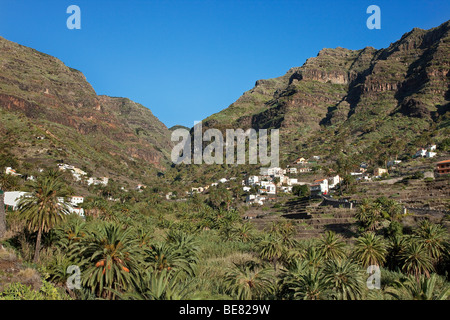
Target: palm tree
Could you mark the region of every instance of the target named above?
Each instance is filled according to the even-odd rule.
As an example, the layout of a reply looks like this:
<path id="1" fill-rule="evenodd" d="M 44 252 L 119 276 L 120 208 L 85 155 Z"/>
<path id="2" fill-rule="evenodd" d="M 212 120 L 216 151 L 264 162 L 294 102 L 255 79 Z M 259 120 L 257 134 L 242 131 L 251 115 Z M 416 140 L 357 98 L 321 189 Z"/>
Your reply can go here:
<path id="1" fill-rule="evenodd" d="M 401 235 L 394 235 L 389 238 L 388 249 L 388 253 L 386 259 L 386 263 L 388 267 L 392 270 L 400 269 L 401 265 L 401 260 L 400 255 L 404 250 L 408 241 L 408 237 Z"/>
<path id="2" fill-rule="evenodd" d="M 182 272 L 190 276 L 194 276 L 197 259 L 196 255 L 189 253 L 190 252 L 183 249 L 165 242 L 161 242 L 163 243 L 158 243 L 152 246 L 149 250 L 145 250 L 145 256 L 144 261 L 150 264 L 151 267 L 156 271 L 160 272 L 164 270 L 168 271 L 173 270 L 178 272 Z"/>
<path id="3" fill-rule="evenodd" d="M 293 259 L 286 267 L 282 269 L 279 277 L 280 279 L 278 283 L 279 289 L 278 295 L 281 299 L 292 300 L 294 299 L 295 290 L 293 290 L 294 284 L 299 280 L 300 276 L 304 275 L 306 271 L 309 266 L 307 261 L 299 258 L 300 259 Z"/>
<path id="4" fill-rule="evenodd" d="M 235 231 L 234 233 L 238 239 L 242 242 L 250 242 L 253 237 L 253 233 L 254 229 L 253 224 L 249 223 L 244 223 L 239 227 L 234 229 Z"/>
<path id="5" fill-rule="evenodd" d="M 361 224 L 365 231 L 375 231 L 377 227 L 380 220 L 381 220 L 382 206 L 378 203 L 374 203 L 364 198 L 356 213 L 355 217 Z"/>
<path id="6" fill-rule="evenodd" d="M 443 226 L 431 223 L 425 219 L 415 231 L 415 236 L 417 237 L 417 241 L 423 245 L 431 256 L 434 265 L 436 266 L 442 258 L 445 251 L 445 245 L 447 238 L 447 232 Z"/>
<path id="7" fill-rule="evenodd" d="M 47 232 L 62 221 L 68 212 L 65 202 L 61 202 L 59 198 L 65 197 L 67 192 L 64 184 L 60 179 L 60 175 L 51 170 L 44 175 L 38 178 L 36 182 L 32 182 L 30 186 L 34 189 L 31 193 L 20 200 L 18 205 L 19 209 L 19 218 L 25 220 L 28 230 L 32 232 L 38 232 L 36 242 L 34 258 L 34 262 L 38 262 L 41 243 L 42 232 Z"/>
<path id="8" fill-rule="evenodd" d="M 326 263 L 325 270 L 325 280 L 329 282 L 333 291 L 332 295 L 335 299 L 344 300 L 354 300 L 361 299 L 363 294 L 363 287 L 365 283 L 363 279 L 363 273 L 358 265 L 347 259 L 341 259 L 335 260 L 331 259 Z"/>
<path id="9" fill-rule="evenodd" d="M 317 248 L 318 247 L 313 246 L 309 246 L 303 256 L 308 265 L 314 269 L 318 269 L 322 264 L 324 260 L 322 255 L 322 251 Z"/>
<path id="10" fill-rule="evenodd" d="M 248 261 L 242 264 L 234 264 L 234 268 L 230 269 L 226 274 L 224 283 L 226 284 L 228 293 L 233 294 L 237 299 L 242 300 L 262 299 L 273 293 L 274 286 L 271 280 L 272 279 L 269 273 L 270 269 L 266 268 L 259 264 L 252 261 Z"/>
<path id="11" fill-rule="evenodd" d="M 120 292 L 127 289 L 130 286 L 132 279 L 138 275 L 138 259 L 141 255 L 137 240 L 132 235 L 132 229 L 125 230 L 117 224 L 112 224 L 108 223 L 102 225 L 97 232 L 94 232 L 84 240 L 85 247 L 81 251 L 82 259 L 82 265 L 86 268 L 83 272 L 83 284 L 88 287 L 100 297 L 111 299 L 116 297 L 113 291 L 108 291 L 107 288 Z"/>
<path id="12" fill-rule="evenodd" d="M 118 295 L 121 299 L 134 300 L 189 300 L 191 293 L 189 290 L 190 281 L 182 280 L 178 278 L 178 272 L 164 270 L 161 272 L 155 272 L 150 269 L 145 271 L 142 275 L 133 279 L 133 290 L 130 292 L 122 293 L 118 293 Z"/>
<path id="13" fill-rule="evenodd" d="M 382 238 L 376 235 L 372 232 L 368 232 L 356 239 L 355 248 L 353 254 L 356 260 L 360 262 L 362 266 L 367 267 L 372 265 L 376 265 L 381 266 L 385 262 L 386 258 L 387 251 L 386 246 Z"/>
<path id="14" fill-rule="evenodd" d="M 421 276 L 417 279 L 411 275 L 402 281 L 397 280 L 394 284 L 395 287 L 386 289 L 387 293 L 397 299 L 402 300 L 446 300 L 450 294 L 450 286 L 445 283 L 443 287 L 439 289 L 436 285 L 438 277 L 435 273 L 428 278 L 423 276 Z"/>
<path id="15" fill-rule="evenodd" d="M 304 300 L 323 300 L 326 296 L 326 291 L 329 290 L 329 281 L 325 277 L 322 270 L 314 270 L 314 268 L 308 268 L 304 274 L 300 275 L 298 279 L 294 280 L 290 285 L 290 289 L 295 290 L 294 298 L 298 298 Z"/>
<path id="16" fill-rule="evenodd" d="M 345 242 L 332 231 L 327 231 L 324 236 L 320 239 L 320 244 L 319 242 L 318 248 L 322 256 L 326 260 L 338 260 L 342 259 L 346 256 L 345 249 Z"/>
<path id="17" fill-rule="evenodd" d="M 401 219 L 402 211 L 400 204 L 395 201 L 396 200 L 390 199 L 389 199 L 383 196 L 384 197 L 380 197 L 374 202 L 381 205 L 382 216 L 387 219 L 389 219 L 392 221 L 397 221 Z"/>
<path id="18" fill-rule="evenodd" d="M 18 177 L 16 176 L 15 176 L 1 172 L 0 175 L 0 189 L 7 190 L 11 190 L 15 189 L 20 185 L 20 181 Z"/>
<path id="19" fill-rule="evenodd" d="M 91 216 L 94 218 L 98 218 L 107 215 L 107 204 L 105 200 L 101 198 L 95 197 L 97 198 L 92 199 L 92 201 L 86 202 L 82 204 L 82 208 L 86 210 L 86 215 Z"/>
<path id="20" fill-rule="evenodd" d="M 266 235 L 260 242 L 258 246 L 258 251 L 261 258 L 269 261 L 273 263 L 273 266 L 276 271 L 277 263 L 282 257 L 285 251 L 285 249 L 279 237 L 275 237 L 270 235 Z"/>
<path id="21" fill-rule="evenodd" d="M 421 274 L 423 274 L 427 277 L 429 277 L 430 273 L 433 269 L 432 258 L 431 258 L 427 249 L 421 242 L 415 241 L 409 241 L 407 245 L 404 250 L 400 256 L 402 264 L 402 271 L 415 276 L 418 281 Z"/>
<path id="22" fill-rule="evenodd" d="M 60 227 L 56 228 L 55 232 L 58 238 L 57 246 L 62 249 L 65 251 L 68 252 L 78 249 L 76 255 L 78 255 L 81 243 L 81 242 L 87 235 L 87 226 L 85 222 L 78 217 L 74 220 L 70 215 L 68 219 L 71 223 L 66 223 Z"/>
<path id="23" fill-rule="evenodd" d="M 297 245 L 297 241 L 294 237 L 296 232 L 296 229 L 292 222 L 286 221 L 284 222 L 273 222 L 269 228 L 267 230 L 269 234 L 275 238 L 279 238 L 284 246 L 287 248 L 293 248 Z"/>

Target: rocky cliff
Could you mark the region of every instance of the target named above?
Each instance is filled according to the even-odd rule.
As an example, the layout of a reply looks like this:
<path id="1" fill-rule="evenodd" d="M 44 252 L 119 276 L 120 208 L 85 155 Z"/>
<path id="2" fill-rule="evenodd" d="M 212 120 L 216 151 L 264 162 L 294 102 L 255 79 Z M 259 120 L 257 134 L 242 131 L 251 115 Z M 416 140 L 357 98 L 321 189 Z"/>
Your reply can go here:
<path id="1" fill-rule="evenodd" d="M 102 168 L 106 171 L 128 174 L 127 170 L 132 170 L 137 175 L 149 168 L 163 169 L 168 163 L 171 148 L 170 131 L 147 108 L 126 98 L 116 98 L 104 96 L 98 96 L 81 72 L 66 66 L 57 58 L 0 38 L 0 130 L 3 134 L 2 138 L 8 141 L 19 159 L 48 162 L 52 159 L 62 159 L 84 165 L 92 169 Z M 35 140 L 38 135 L 47 138 L 37 144 Z"/>
<path id="2" fill-rule="evenodd" d="M 257 81 L 254 88 L 245 93 L 234 103 L 226 109 L 205 119 L 204 130 L 212 127 L 221 129 L 230 128 L 280 128 L 282 149 L 286 153 L 311 152 L 319 147 L 316 152 L 331 152 L 333 144 L 353 145 L 360 151 L 377 141 L 392 136 L 393 132 L 406 138 L 412 143 L 426 130 L 445 130 L 448 126 L 450 91 L 449 71 L 450 61 L 450 21 L 430 30 L 413 29 L 387 48 L 378 50 L 370 47 L 359 50 L 350 50 L 341 48 L 321 50 L 316 57 L 308 59 L 303 66 L 290 69 L 286 74 L 278 78 Z"/>

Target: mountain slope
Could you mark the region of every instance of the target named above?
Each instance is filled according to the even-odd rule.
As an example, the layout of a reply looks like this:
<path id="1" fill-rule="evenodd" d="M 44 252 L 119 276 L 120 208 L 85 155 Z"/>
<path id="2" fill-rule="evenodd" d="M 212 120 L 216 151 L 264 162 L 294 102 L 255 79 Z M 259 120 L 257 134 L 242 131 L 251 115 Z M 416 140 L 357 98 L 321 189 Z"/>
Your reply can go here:
<path id="1" fill-rule="evenodd" d="M 66 66 L 58 59 L 37 51 L 6 40 L 0 37 L 0 130 L 3 142 L 11 146 L 13 153 L 21 160 L 38 163 L 51 164 L 56 159 L 62 159 L 104 174 L 130 175 L 139 176 L 143 173 L 165 168 L 170 157 L 170 131 L 147 108 L 126 98 L 116 98 L 97 95 L 82 73 Z M 45 136 L 44 140 L 36 140 L 36 136 Z"/>
<path id="2" fill-rule="evenodd" d="M 321 50 L 316 57 L 308 59 L 303 66 L 290 69 L 286 74 L 279 78 L 257 81 L 254 88 L 247 92 L 228 108 L 205 119 L 203 124 L 204 130 L 211 128 L 223 129 L 228 128 L 279 128 L 281 136 L 280 140 L 282 153 L 288 154 L 287 159 L 292 160 L 300 153 L 307 155 L 319 152 L 332 155 L 336 150 L 351 146 L 352 150 L 362 153 L 381 140 L 386 139 L 388 147 L 394 147 L 394 140 L 403 140 L 406 144 L 401 148 L 411 147 L 419 142 L 423 133 L 429 131 L 432 136 L 448 136 L 450 102 L 450 21 L 429 30 L 414 29 L 387 48 L 379 50 L 369 47 L 359 50 L 350 50 L 342 48 Z"/>

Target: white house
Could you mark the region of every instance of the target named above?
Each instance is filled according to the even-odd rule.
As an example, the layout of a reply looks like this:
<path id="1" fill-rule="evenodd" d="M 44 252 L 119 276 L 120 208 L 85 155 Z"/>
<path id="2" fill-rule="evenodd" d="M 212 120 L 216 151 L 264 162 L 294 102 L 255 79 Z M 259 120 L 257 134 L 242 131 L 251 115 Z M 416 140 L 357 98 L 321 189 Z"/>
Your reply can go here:
<path id="1" fill-rule="evenodd" d="M 73 165 L 63 164 L 58 164 L 59 170 L 64 171 L 69 170 L 73 170 L 75 167 Z"/>
<path id="2" fill-rule="evenodd" d="M 24 197 L 30 193 L 25 192 L 15 191 L 13 192 L 4 192 L 4 204 L 8 207 L 9 207 L 14 211 L 18 209 L 18 204 L 21 198 Z"/>
<path id="3" fill-rule="evenodd" d="M 436 152 L 428 151 L 427 150 L 425 157 L 428 158 L 432 158 L 436 156 L 437 154 Z"/>
<path id="4" fill-rule="evenodd" d="M 259 189 L 259 193 L 276 194 L 276 188 L 275 184 L 271 183 L 269 183 L 261 187 L 261 189 Z"/>
<path id="5" fill-rule="evenodd" d="M 350 175 L 353 176 L 362 176 L 363 174 L 363 172 L 350 172 Z"/>
<path id="6" fill-rule="evenodd" d="M 294 185 L 299 184 L 298 179 L 296 178 L 288 178 L 287 181 L 287 185 L 290 186 Z"/>
<path id="7" fill-rule="evenodd" d="M 299 164 L 306 163 L 306 159 L 302 157 L 298 158 L 295 162 L 297 164 Z"/>
<path id="8" fill-rule="evenodd" d="M 299 168 L 298 171 L 300 173 L 304 173 L 311 172 L 312 170 L 311 168 L 303 167 L 304 168 Z"/>
<path id="9" fill-rule="evenodd" d="M 84 209 L 82 208 L 77 208 L 70 205 L 67 206 L 69 212 L 72 213 L 78 214 L 79 216 L 84 217 Z"/>
<path id="10" fill-rule="evenodd" d="M 276 177 L 280 177 L 284 175 L 283 170 L 282 168 L 276 167 L 273 167 L 269 168 L 261 168 L 261 175 L 267 175 Z"/>
<path id="11" fill-rule="evenodd" d="M 258 195 L 248 195 L 246 198 L 246 202 L 250 204 L 254 204 L 253 203 L 260 205 L 263 205 L 266 198 L 262 196 Z"/>
<path id="12" fill-rule="evenodd" d="M 243 188 L 244 193 L 245 192 L 249 192 L 251 189 L 251 187 L 245 186 Z"/>
<path id="13" fill-rule="evenodd" d="M 218 183 L 212 183 L 211 185 L 212 187 L 217 186 L 218 186 Z"/>
<path id="14" fill-rule="evenodd" d="M 21 176 L 21 174 L 17 173 L 16 170 L 15 170 L 10 167 L 6 167 L 5 172 L 5 174 L 10 175 L 17 176 Z"/>
<path id="15" fill-rule="evenodd" d="M 73 201 L 72 196 L 69 200 L 69 202 L 66 202 L 64 198 L 59 196 L 57 200 L 61 203 L 65 203 L 65 207 L 68 211 L 68 212 L 72 214 L 73 213 L 77 214 L 83 217 L 84 217 L 84 209 L 78 207 L 78 204 L 75 204 L 71 201 Z M 74 197 L 77 198 L 75 201 L 80 201 L 80 197 Z M 84 202 L 84 197 L 83 200 Z"/>
<path id="16" fill-rule="evenodd" d="M 393 166 L 402 162 L 401 160 L 392 160 L 388 162 L 387 165 L 389 167 Z"/>
<path id="17" fill-rule="evenodd" d="M 105 186 L 108 184 L 110 178 L 104 177 L 100 179 L 94 178 L 92 177 L 87 180 L 87 184 L 90 186 L 91 185 L 97 185 L 101 184 Z"/>
<path id="18" fill-rule="evenodd" d="M 222 183 L 226 183 L 228 180 L 225 178 L 223 178 L 218 181 L 218 182 Z"/>
<path id="19" fill-rule="evenodd" d="M 332 177 L 331 177 L 327 179 L 328 181 L 328 183 L 329 189 L 332 189 L 336 187 L 341 181 L 342 180 L 339 175 L 337 175 Z"/>
<path id="20" fill-rule="evenodd" d="M 296 174 L 298 173 L 297 168 L 293 167 L 294 168 L 288 168 L 286 169 L 286 173 L 292 174 Z"/>
<path id="21" fill-rule="evenodd" d="M 191 188 L 191 194 L 196 193 L 201 193 L 205 190 L 204 189 L 203 187 L 193 188 L 195 187 Z"/>
<path id="22" fill-rule="evenodd" d="M 248 185 L 256 185 L 259 181 L 259 177 L 257 176 L 252 176 L 248 177 L 247 181 Z"/>
<path id="23" fill-rule="evenodd" d="M 383 168 L 378 168 L 374 169 L 374 176 L 376 177 L 380 177 L 384 175 L 382 174 L 389 174 L 388 170 Z"/>
<path id="24" fill-rule="evenodd" d="M 319 180 L 315 180 L 313 184 L 310 186 L 310 190 L 312 194 L 317 194 L 321 193 L 324 194 L 328 194 L 329 189 L 328 180 L 326 179 L 321 179 Z"/>
<path id="25" fill-rule="evenodd" d="M 72 206 L 77 206 L 83 203 L 84 201 L 84 197 L 82 196 L 73 196 L 71 197 L 70 198 L 70 202 Z"/>
<path id="26" fill-rule="evenodd" d="M 294 187 L 290 186 L 283 186 L 279 188 L 281 189 L 280 190 L 285 193 L 287 193 L 292 192 L 292 188 Z"/>
<path id="27" fill-rule="evenodd" d="M 422 148 L 418 150 L 414 156 L 415 157 L 425 157 L 427 152 L 427 150 L 423 148 Z"/>
<path id="28" fill-rule="evenodd" d="M 437 154 L 438 153 L 432 151 L 436 151 L 436 145 L 431 145 L 426 148 L 420 148 L 413 157 L 421 157 L 432 158 L 436 156 Z"/>
<path id="29" fill-rule="evenodd" d="M 269 181 L 263 180 L 259 182 L 258 185 L 262 187 L 264 187 L 272 183 Z"/>

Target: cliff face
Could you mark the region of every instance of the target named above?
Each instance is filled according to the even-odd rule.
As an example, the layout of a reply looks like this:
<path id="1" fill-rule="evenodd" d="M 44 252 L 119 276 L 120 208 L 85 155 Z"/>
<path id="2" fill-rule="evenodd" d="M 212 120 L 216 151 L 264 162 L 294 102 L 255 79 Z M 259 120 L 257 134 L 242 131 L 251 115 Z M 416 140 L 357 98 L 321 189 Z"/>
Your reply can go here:
<path id="1" fill-rule="evenodd" d="M 417 124 L 416 135 L 439 122 L 448 115 L 450 91 L 449 71 L 450 63 L 450 21 L 430 30 L 414 29 L 387 48 L 379 50 L 369 47 L 355 51 L 342 48 L 321 50 L 316 57 L 308 59 L 302 67 L 292 68 L 284 76 L 274 79 L 257 81 L 255 87 L 246 93 L 228 108 L 205 119 L 204 129 L 211 127 L 222 129 L 229 128 L 280 128 L 283 137 L 281 143 L 287 153 L 292 149 L 294 140 L 304 143 L 321 140 L 324 133 L 328 134 L 329 143 L 333 143 L 334 139 L 344 140 L 348 143 L 368 144 L 391 134 L 393 130 L 409 130 Z M 414 138 L 414 133 L 410 132 L 410 138 Z"/>
<path id="2" fill-rule="evenodd" d="M 170 132 L 147 108 L 126 98 L 115 98 L 97 95 L 82 73 L 66 66 L 58 59 L 6 40 L 0 37 L 0 110 L 2 117 L 0 124 L 0 132 L 11 132 L 15 145 L 26 147 L 32 138 L 31 132 L 44 134 L 52 141 L 45 147 L 56 156 L 69 156 L 74 161 L 117 171 L 121 167 L 129 167 L 137 161 L 140 167 L 155 167 L 161 169 L 167 164 L 171 149 Z M 20 120 L 21 125 L 29 127 L 29 137 L 17 135 L 21 128 L 11 126 L 8 117 Z M 98 163 L 105 154 L 109 154 L 110 158 Z M 55 149 L 63 149 L 65 154 L 58 154 Z M 76 141 L 87 146 L 76 147 Z M 16 152 L 18 157 L 31 155 L 22 155 Z"/>

